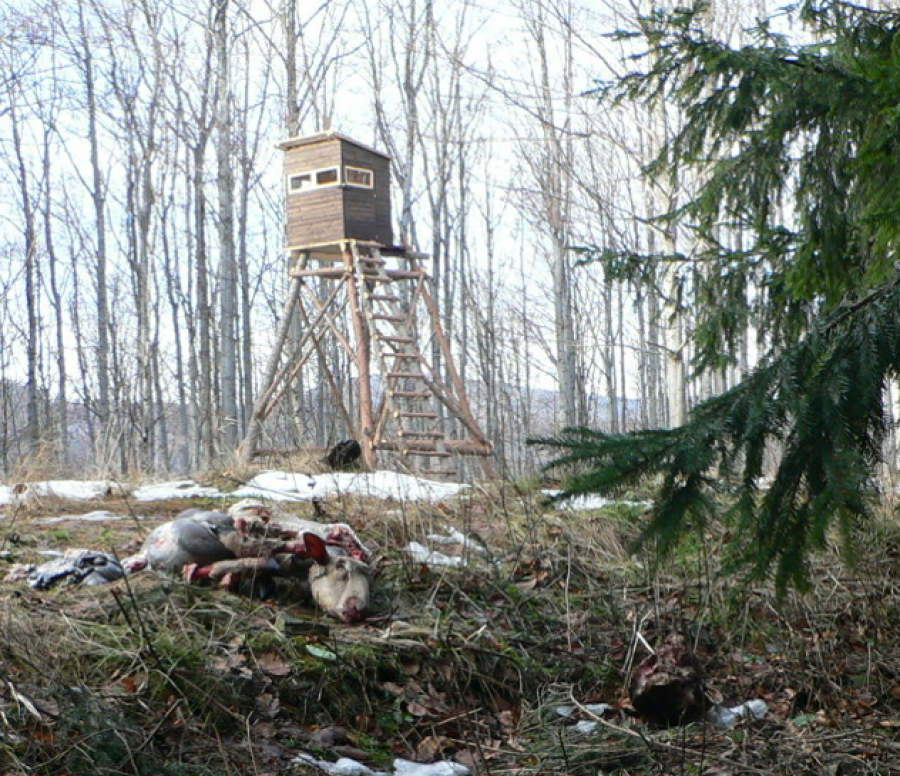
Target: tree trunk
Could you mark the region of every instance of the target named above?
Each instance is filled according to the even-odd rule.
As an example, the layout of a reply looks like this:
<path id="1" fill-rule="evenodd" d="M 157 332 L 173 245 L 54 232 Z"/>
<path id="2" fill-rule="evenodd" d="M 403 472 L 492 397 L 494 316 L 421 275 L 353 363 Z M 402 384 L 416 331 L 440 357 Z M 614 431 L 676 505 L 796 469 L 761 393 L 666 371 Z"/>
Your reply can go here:
<path id="1" fill-rule="evenodd" d="M 61 464 L 66 465 L 68 461 L 69 445 L 67 387 L 67 372 L 65 354 L 65 322 L 63 297 L 60 289 L 58 275 L 58 260 L 52 226 L 53 220 L 53 213 L 51 193 L 51 153 L 50 130 L 45 128 L 44 137 L 43 163 L 44 215 L 44 234 L 50 289 L 55 320 L 57 380 L 56 415 L 58 453 Z"/>
<path id="2" fill-rule="evenodd" d="M 228 0 L 216 0 L 214 31 L 216 43 L 217 96 L 216 100 L 217 152 L 218 230 L 220 256 L 218 273 L 220 314 L 219 326 L 220 342 L 219 348 L 221 399 L 221 422 L 220 431 L 224 449 L 234 450 L 238 441 L 237 370 L 237 277 L 234 236 L 234 173 L 232 160 L 234 151 L 231 128 L 233 99 L 231 91 L 228 20 Z"/>
<path id="3" fill-rule="evenodd" d="M 39 302 L 36 261 L 37 257 L 37 230 L 28 171 L 24 151 L 16 95 L 10 95 L 8 110 L 10 118 L 17 180 L 19 191 L 23 230 L 23 250 L 25 285 L 25 302 L 27 317 L 26 342 L 26 417 L 25 440 L 27 450 L 31 453 L 36 452 L 41 435 L 39 390 L 39 366 L 38 361 L 40 329 L 39 324 Z"/>
<path id="4" fill-rule="evenodd" d="M 81 51 L 81 70 L 84 83 L 87 113 L 90 162 L 92 177 L 90 191 L 94 212 L 94 230 L 96 234 L 95 271 L 97 324 L 97 356 L 96 360 L 98 393 L 96 411 L 101 438 L 106 434 L 106 426 L 110 421 L 109 301 L 108 303 L 106 224 L 106 187 L 101 161 L 101 155 L 98 131 L 98 109 L 95 88 L 94 62 L 91 47 L 91 40 L 86 23 L 84 1 L 79 0 L 78 10 Z"/>

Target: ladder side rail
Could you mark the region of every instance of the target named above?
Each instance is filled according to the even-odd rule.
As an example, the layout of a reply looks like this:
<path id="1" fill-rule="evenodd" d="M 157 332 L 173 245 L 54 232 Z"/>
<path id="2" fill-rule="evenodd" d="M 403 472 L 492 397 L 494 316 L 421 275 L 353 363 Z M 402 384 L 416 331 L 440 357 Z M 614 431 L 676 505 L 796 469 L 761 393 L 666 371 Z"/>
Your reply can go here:
<path id="1" fill-rule="evenodd" d="M 361 294 L 360 304 L 368 326 L 368 330 L 374 340 L 374 351 L 380 371 L 382 393 L 377 411 L 373 414 L 376 419 L 373 431 L 372 443 L 377 447 L 382 438 L 391 415 L 394 410 L 391 383 L 387 361 L 390 354 L 386 353 L 375 315 L 374 305 L 372 299 L 373 291 L 368 289 Z M 369 268 L 373 271 L 368 275 L 363 274 L 363 263 L 368 260 L 361 257 L 356 243 L 352 243 L 351 247 L 357 281 L 364 284 L 377 281 L 386 282 L 393 282 L 387 272 L 385 260 L 381 256 L 378 247 L 370 246 L 371 255 Z"/>
<path id="2" fill-rule="evenodd" d="M 358 258 L 358 250 L 355 242 L 343 244 L 343 254 L 346 266 L 351 270 L 346 279 L 350 304 L 352 321 L 357 344 L 356 357 L 359 385 L 359 442 L 362 450 L 363 466 L 370 471 L 376 468 L 376 450 L 374 445 L 375 423 L 373 415 L 371 376 L 371 356 L 369 330 L 362 305 L 365 305 L 364 294 L 360 294 Z"/>

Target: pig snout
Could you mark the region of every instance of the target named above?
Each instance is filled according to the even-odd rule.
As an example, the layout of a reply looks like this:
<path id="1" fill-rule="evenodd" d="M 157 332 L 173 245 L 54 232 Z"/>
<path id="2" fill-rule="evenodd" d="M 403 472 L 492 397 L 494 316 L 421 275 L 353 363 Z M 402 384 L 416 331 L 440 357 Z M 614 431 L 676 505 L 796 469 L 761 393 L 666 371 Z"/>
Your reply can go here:
<path id="1" fill-rule="evenodd" d="M 317 605 L 333 617 L 348 624 L 362 621 L 370 603 L 371 569 L 366 564 L 349 557 L 329 558 L 326 564 L 314 563 L 310 573 L 311 592 Z"/>

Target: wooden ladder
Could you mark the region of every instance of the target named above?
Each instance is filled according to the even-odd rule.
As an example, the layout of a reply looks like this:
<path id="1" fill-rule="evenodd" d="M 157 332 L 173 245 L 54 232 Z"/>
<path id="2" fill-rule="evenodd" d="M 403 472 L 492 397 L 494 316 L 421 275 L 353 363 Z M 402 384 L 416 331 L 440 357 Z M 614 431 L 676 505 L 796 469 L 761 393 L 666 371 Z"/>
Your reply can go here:
<path id="1" fill-rule="evenodd" d="M 445 426 L 448 414 L 435 392 L 440 382 L 421 351 L 417 334 L 416 312 L 426 275 L 422 269 L 414 265 L 407 269 L 389 269 L 386 260 L 376 248 L 363 255 L 354 244 L 352 250 L 361 296 L 361 307 L 364 313 L 381 375 L 381 400 L 375 429 L 374 442 L 376 448 L 401 454 L 413 470 L 423 468 L 414 463 L 415 459 L 451 459 L 454 455 L 448 448 Z M 429 465 L 426 471 L 431 474 L 453 476 L 458 472 L 451 468 L 439 468 Z M 406 298 L 401 297 L 402 286 L 396 281 L 417 281 L 406 285 Z"/>

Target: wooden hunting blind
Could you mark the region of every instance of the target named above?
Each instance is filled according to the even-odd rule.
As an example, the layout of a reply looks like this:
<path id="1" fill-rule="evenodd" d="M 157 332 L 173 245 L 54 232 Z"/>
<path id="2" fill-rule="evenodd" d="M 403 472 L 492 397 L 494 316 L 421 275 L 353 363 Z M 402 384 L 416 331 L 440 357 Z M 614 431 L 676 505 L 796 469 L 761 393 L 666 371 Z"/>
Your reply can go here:
<path id="1" fill-rule="evenodd" d="M 289 139 L 280 144 L 284 154 L 286 206 L 287 245 L 289 250 L 347 239 L 375 242 L 387 246 L 392 244 L 390 189 L 390 157 L 337 133 L 329 132 L 306 137 Z"/>
<path id="2" fill-rule="evenodd" d="M 273 350 L 240 452 L 245 462 L 258 452 L 264 422 L 299 375 L 321 397 L 323 390 L 331 394 L 326 406 L 342 427 L 334 433 L 349 434 L 361 445 L 363 466 L 374 469 L 378 452 L 390 454 L 404 469 L 452 474 L 432 463 L 462 455 L 480 455 L 484 474 L 489 474 L 491 448 L 470 407 L 463 382 L 455 367 L 449 339 L 445 334 L 427 271 L 428 256 L 391 243 L 390 157 L 337 133 L 331 132 L 283 141 L 286 208 L 286 250 L 290 258 L 292 281 Z M 346 355 L 336 369 L 335 351 Z M 318 440 L 330 446 L 336 438 Z"/>

